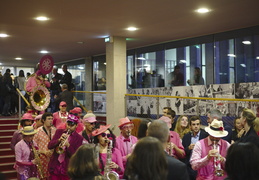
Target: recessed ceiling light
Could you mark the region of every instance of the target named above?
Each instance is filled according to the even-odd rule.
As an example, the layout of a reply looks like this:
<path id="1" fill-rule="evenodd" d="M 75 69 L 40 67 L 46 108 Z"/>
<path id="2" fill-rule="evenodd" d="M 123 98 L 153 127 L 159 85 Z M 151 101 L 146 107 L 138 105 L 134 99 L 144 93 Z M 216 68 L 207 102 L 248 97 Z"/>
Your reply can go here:
<path id="1" fill-rule="evenodd" d="M 9 35 L 2 33 L 0 33 L 0 37 L 8 37 Z"/>
<path id="2" fill-rule="evenodd" d="M 35 19 L 39 21 L 46 21 L 50 19 L 44 16 L 40 16 L 35 18 Z"/>
<path id="3" fill-rule="evenodd" d="M 259 59 L 259 56 L 257 56 L 256 59 Z"/>
<path id="4" fill-rule="evenodd" d="M 127 30 L 130 31 L 136 31 L 138 29 L 135 27 L 128 27 Z"/>
<path id="5" fill-rule="evenodd" d="M 181 63 L 186 63 L 186 60 L 180 60 L 179 64 L 180 63 L 183 64 Z"/>
<path id="6" fill-rule="evenodd" d="M 201 13 L 208 13 L 210 10 L 206 8 L 200 8 L 196 10 L 196 12 Z"/>
<path id="7" fill-rule="evenodd" d="M 40 53 L 45 54 L 49 52 L 45 50 L 41 50 L 43 51 L 40 51 Z"/>
<path id="8" fill-rule="evenodd" d="M 240 64 L 240 66 L 245 67 L 247 66 L 244 64 Z"/>
<path id="9" fill-rule="evenodd" d="M 228 54 L 229 57 L 236 57 L 236 55 L 232 54 Z"/>
<path id="10" fill-rule="evenodd" d="M 83 43 L 85 42 L 81 41 L 76 42 L 79 44 L 85 44 Z"/>
<path id="11" fill-rule="evenodd" d="M 242 43 L 246 45 L 250 45 L 251 43 L 251 41 L 242 41 Z"/>
<path id="12" fill-rule="evenodd" d="M 141 60 L 145 60 L 147 59 L 143 57 L 139 57 L 136 59 Z"/>
<path id="13" fill-rule="evenodd" d="M 15 60 L 22 60 L 22 58 L 20 57 L 16 57 Z"/>
<path id="14" fill-rule="evenodd" d="M 3 64 L 1 63 L 0 63 L 1 66 Z"/>

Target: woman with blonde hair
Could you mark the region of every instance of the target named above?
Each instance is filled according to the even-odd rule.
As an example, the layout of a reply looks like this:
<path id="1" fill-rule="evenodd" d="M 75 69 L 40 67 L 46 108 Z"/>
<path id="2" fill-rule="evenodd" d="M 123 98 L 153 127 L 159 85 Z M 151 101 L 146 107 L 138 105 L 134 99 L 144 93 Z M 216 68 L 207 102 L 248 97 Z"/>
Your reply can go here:
<path id="1" fill-rule="evenodd" d="M 241 113 L 241 117 L 240 118 L 241 124 L 244 126 L 245 132 L 242 137 L 241 136 L 240 142 L 250 142 L 254 143 L 258 148 L 259 146 L 259 138 L 254 128 L 254 123 L 257 118 L 254 112 L 250 109 L 244 108 Z"/>
<path id="2" fill-rule="evenodd" d="M 189 120 L 187 116 L 183 115 L 181 115 L 178 119 L 176 123 L 176 127 L 175 127 L 174 131 L 178 133 L 181 139 L 182 139 L 185 134 L 186 134 L 190 131 L 189 124 Z"/>

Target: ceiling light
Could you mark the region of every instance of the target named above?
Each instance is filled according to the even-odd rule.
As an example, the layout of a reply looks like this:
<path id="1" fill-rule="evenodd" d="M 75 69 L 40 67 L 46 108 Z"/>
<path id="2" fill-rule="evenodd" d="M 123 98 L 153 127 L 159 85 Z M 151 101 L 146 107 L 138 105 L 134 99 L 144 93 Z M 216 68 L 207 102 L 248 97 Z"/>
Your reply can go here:
<path id="1" fill-rule="evenodd" d="M 145 60 L 147 59 L 143 57 L 139 57 L 136 59 L 141 60 Z"/>
<path id="2" fill-rule="evenodd" d="M 250 45 L 251 43 L 251 41 L 242 41 L 242 43 L 246 45 Z"/>
<path id="3" fill-rule="evenodd" d="M 20 57 L 16 57 L 15 60 L 22 60 L 22 58 Z"/>
<path id="4" fill-rule="evenodd" d="M 244 64 L 240 64 L 240 66 L 245 67 L 247 66 Z"/>
<path id="5" fill-rule="evenodd" d="M 104 64 L 105 65 L 107 65 L 106 61 Z"/>
<path id="6" fill-rule="evenodd" d="M 45 54 L 49 52 L 45 50 L 41 50 L 43 51 L 40 51 L 40 53 Z"/>
<path id="7" fill-rule="evenodd" d="M 236 57 L 236 55 L 232 54 L 228 54 L 229 57 Z"/>
<path id="8" fill-rule="evenodd" d="M 0 37 L 8 37 L 9 35 L 2 33 L 0 33 Z"/>
<path id="9" fill-rule="evenodd" d="M 186 60 L 180 60 L 179 63 L 182 63 L 180 64 L 185 63 L 186 63 Z"/>
<path id="10" fill-rule="evenodd" d="M 50 19 L 44 16 L 40 16 L 35 18 L 35 19 L 39 21 L 46 21 Z"/>
<path id="11" fill-rule="evenodd" d="M 259 56 L 257 56 L 256 59 L 259 59 Z"/>
<path id="12" fill-rule="evenodd" d="M 138 29 L 135 27 L 128 27 L 127 30 L 130 31 L 136 31 Z"/>
<path id="13" fill-rule="evenodd" d="M 76 42 L 79 44 L 85 44 L 83 43 L 85 42 L 81 41 Z"/>
<path id="14" fill-rule="evenodd" d="M 1 63 L 0 63 L 1 66 L 3 64 Z"/>
<path id="15" fill-rule="evenodd" d="M 208 13 L 210 10 L 206 8 L 199 8 L 201 9 L 197 9 L 196 12 L 201 13 Z"/>

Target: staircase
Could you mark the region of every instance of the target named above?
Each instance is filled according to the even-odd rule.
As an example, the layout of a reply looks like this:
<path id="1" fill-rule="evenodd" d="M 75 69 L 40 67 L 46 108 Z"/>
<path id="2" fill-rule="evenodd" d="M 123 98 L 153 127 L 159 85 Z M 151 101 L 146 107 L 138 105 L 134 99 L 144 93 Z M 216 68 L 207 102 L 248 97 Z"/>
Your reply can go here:
<path id="1" fill-rule="evenodd" d="M 0 172 L 2 172 L 8 180 L 16 180 L 17 178 L 16 172 L 14 168 L 13 167 L 15 160 L 14 152 L 10 149 L 10 142 L 12 138 L 14 131 L 16 131 L 19 120 L 20 119 L 16 116 L 13 116 L 9 117 L 0 117 Z"/>

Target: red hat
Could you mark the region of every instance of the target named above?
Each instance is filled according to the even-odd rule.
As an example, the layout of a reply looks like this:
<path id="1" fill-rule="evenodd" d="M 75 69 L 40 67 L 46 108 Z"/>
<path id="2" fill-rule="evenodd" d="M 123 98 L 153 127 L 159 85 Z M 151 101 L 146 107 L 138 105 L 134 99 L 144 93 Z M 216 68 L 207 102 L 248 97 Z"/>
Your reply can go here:
<path id="1" fill-rule="evenodd" d="M 59 105 L 60 106 L 66 105 L 68 104 L 64 101 L 61 101 Z"/>
<path id="2" fill-rule="evenodd" d="M 26 113 L 22 116 L 21 120 L 34 120 L 34 119 L 31 113 Z"/>
<path id="3" fill-rule="evenodd" d="M 78 117 L 72 114 L 69 114 L 67 118 L 67 123 L 69 121 L 74 123 L 77 124 L 79 123 L 79 121 Z"/>
<path id="4" fill-rule="evenodd" d="M 82 109 L 80 107 L 76 107 L 68 112 L 70 112 L 70 113 L 74 114 L 78 114 L 82 113 Z"/>
<path id="5" fill-rule="evenodd" d="M 129 117 L 124 117 L 126 118 L 121 118 L 119 121 L 120 125 L 118 127 L 120 128 L 125 125 L 129 124 L 133 124 L 133 122 L 132 122 L 127 118 Z"/>
<path id="6" fill-rule="evenodd" d="M 105 132 L 111 125 L 109 124 L 105 126 L 104 125 L 100 125 L 100 128 L 95 130 L 92 132 L 92 136 L 95 136 L 100 135 L 100 134 Z"/>

